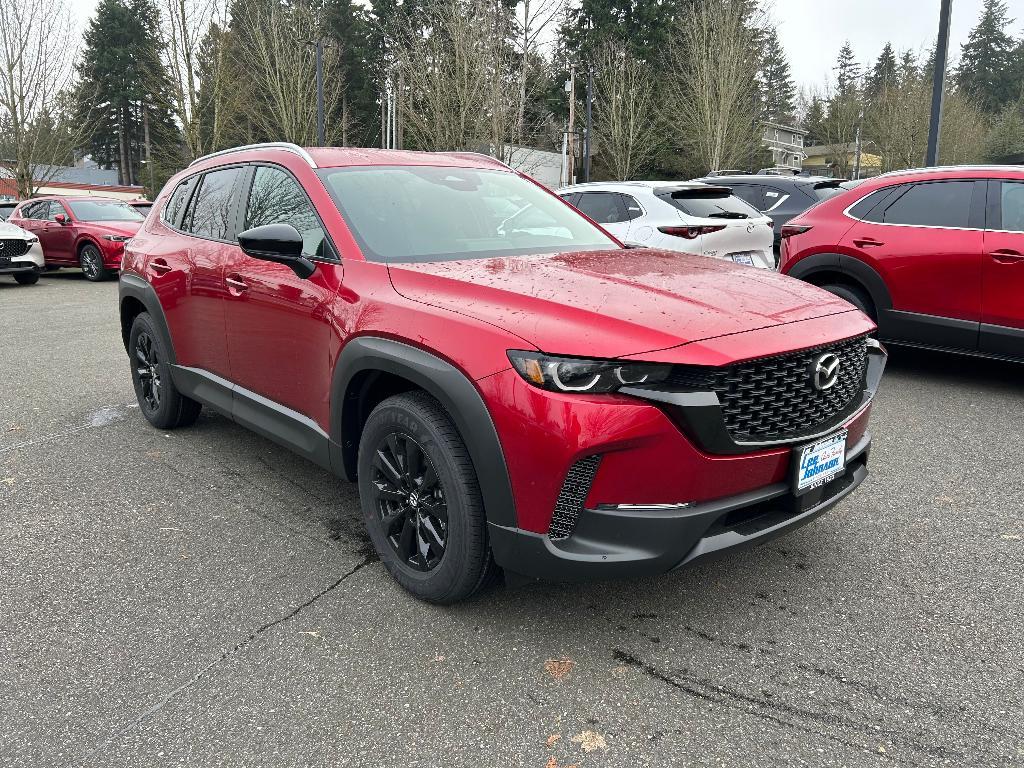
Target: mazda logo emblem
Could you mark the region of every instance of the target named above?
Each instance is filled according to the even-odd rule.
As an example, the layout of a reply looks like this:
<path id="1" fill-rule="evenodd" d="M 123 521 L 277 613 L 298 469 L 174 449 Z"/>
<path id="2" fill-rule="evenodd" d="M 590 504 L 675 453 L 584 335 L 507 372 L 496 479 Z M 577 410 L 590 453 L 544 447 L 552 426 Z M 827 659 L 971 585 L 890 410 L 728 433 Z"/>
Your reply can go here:
<path id="1" fill-rule="evenodd" d="M 812 378 L 815 389 L 822 391 L 830 389 L 837 383 L 839 374 L 840 360 L 838 356 L 832 353 L 826 353 L 817 358 L 815 362 L 812 374 Z"/>

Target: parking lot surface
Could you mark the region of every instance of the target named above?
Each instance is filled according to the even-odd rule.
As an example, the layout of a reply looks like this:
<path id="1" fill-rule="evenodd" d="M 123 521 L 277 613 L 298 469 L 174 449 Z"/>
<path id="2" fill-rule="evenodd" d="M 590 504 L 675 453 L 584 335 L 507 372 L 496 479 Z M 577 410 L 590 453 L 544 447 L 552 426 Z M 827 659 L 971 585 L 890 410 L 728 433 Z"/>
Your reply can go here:
<path id="1" fill-rule="evenodd" d="M 386 575 L 363 534 L 355 488 L 207 410 L 194 428 L 166 433 L 151 428 L 137 411 L 118 326 L 115 283 L 90 284 L 71 270 L 46 275 L 35 288 L 0 284 L 0 766 L 620 766 L 1018 766 L 1024 763 L 1024 515 L 1024 368 L 896 349 L 874 409 L 871 477 L 858 492 L 820 520 L 766 546 L 663 577 L 594 585 L 500 587 L 456 608 L 438 608 L 412 600 Z"/>

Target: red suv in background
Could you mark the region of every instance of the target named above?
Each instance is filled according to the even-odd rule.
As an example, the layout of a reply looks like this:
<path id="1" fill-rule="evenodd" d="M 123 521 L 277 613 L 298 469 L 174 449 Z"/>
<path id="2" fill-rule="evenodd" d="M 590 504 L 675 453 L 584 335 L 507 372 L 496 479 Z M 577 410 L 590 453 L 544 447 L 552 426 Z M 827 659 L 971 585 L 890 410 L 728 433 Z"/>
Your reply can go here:
<path id="1" fill-rule="evenodd" d="M 780 271 L 820 286 L 854 303 L 878 322 L 880 338 L 888 341 L 987 356 L 1024 360 L 1024 168 L 982 166 L 936 168 L 896 172 L 865 181 L 795 217 L 784 229 Z"/>
<path id="2" fill-rule="evenodd" d="M 239 148 L 203 158 L 169 181 L 144 225 L 126 249 L 120 281 L 120 323 L 143 416 L 160 429 L 187 426 L 205 404 L 358 485 L 365 522 L 376 550 L 393 576 L 415 596 L 443 604 L 468 597 L 498 571 L 562 581 L 659 572 L 781 534 L 814 518 L 850 493 L 867 475 L 869 411 L 885 360 L 868 317 L 824 291 L 771 272 L 674 252 L 627 248 L 555 195 L 495 160 L 481 155 L 299 147 L 279 144 Z"/>
<path id="3" fill-rule="evenodd" d="M 39 238 L 47 267 L 75 266 L 81 268 L 85 277 L 91 281 L 101 281 L 120 268 L 125 242 L 135 234 L 145 217 L 120 200 L 96 197 L 46 197 L 20 203 L 9 221 L 31 232 Z"/>

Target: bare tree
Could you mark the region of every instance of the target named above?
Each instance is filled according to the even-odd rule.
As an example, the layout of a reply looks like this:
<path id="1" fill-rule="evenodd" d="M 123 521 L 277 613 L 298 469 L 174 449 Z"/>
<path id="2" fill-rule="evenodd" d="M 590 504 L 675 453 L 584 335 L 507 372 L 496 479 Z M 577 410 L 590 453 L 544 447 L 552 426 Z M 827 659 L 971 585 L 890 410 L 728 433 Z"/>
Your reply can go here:
<path id="1" fill-rule="evenodd" d="M 594 130 L 603 164 L 615 179 L 626 180 L 631 178 L 654 156 L 661 130 L 657 123 L 655 111 L 654 86 L 648 65 L 630 54 L 624 47 L 610 42 L 601 48 L 595 58 L 595 83 L 597 92 L 594 108 Z"/>
<path id="2" fill-rule="evenodd" d="M 66 96 L 72 83 L 73 65 L 76 49 L 69 9 L 59 0 L 0 0 L 0 125 L 6 125 L 5 135 L 0 141 L 0 159 L 10 162 L 19 196 L 25 198 L 34 194 L 42 182 L 49 181 L 55 172 L 53 166 L 62 165 L 83 131 L 83 126 L 73 124 L 69 118 Z"/>
<path id="3" fill-rule="evenodd" d="M 526 126 L 526 111 L 529 97 L 528 88 L 529 78 L 540 58 L 540 42 L 544 38 L 545 30 L 560 18 L 565 4 L 565 0 L 522 0 L 520 6 L 523 12 L 520 19 L 518 6 L 515 21 L 517 28 L 516 42 L 519 56 L 519 92 L 516 122 L 515 139 L 521 146 L 525 142 Z"/>
<path id="4" fill-rule="evenodd" d="M 751 157 L 755 147 L 759 146 L 756 69 L 758 27 L 765 21 L 745 0 L 709 0 L 693 5 L 692 10 L 682 14 L 674 37 L 676 43 L 669 52 L 669 75 L 664 117 L 667 130 L 681 149 L 688 153 L 698 172 L 732 167 Z"/>

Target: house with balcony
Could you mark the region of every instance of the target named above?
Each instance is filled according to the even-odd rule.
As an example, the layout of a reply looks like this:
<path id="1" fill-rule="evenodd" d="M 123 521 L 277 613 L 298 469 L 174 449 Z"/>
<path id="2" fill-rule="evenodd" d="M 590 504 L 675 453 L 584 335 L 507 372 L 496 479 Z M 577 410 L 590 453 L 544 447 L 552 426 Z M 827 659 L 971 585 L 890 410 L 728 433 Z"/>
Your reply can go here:
<path id="1" fill-rule="evenodd" d="M 805 138 L 808 132 L 802 129 L 774 122 L 765 122 L 762 137 L 762 144 L 771 157 L 772 166 L 776 169 L 783 169 L 798 173 L 803 169 L 803 162 L 805 158 L 804 147 Z"/>

